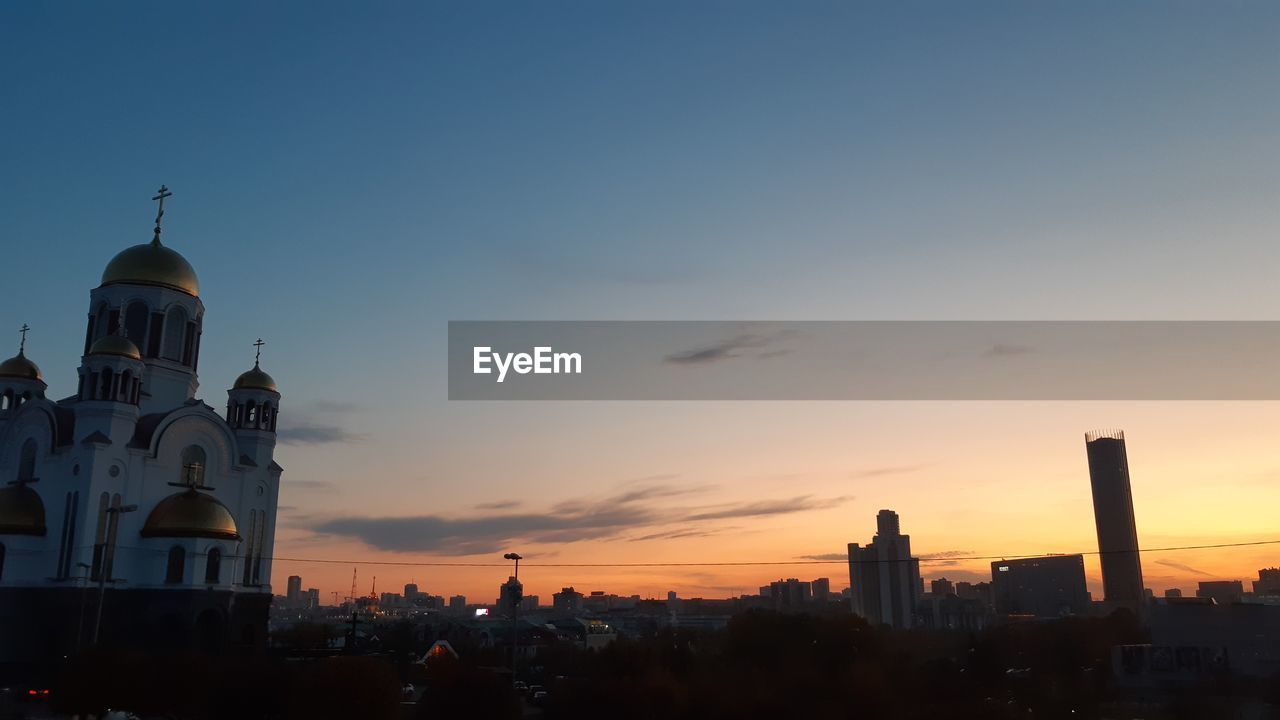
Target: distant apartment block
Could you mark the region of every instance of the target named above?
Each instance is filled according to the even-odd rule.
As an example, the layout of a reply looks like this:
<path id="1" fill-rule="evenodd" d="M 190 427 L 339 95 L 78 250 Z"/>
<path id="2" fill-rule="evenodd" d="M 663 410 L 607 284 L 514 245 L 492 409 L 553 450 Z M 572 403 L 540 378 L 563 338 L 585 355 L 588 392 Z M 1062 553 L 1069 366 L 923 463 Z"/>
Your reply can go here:
<path id="1" fill-rule="evenodd" d="M 993 602 L 998 615 L 1028 615 L 1043 618 L 1085 614 L 1091 605 L 1085 579 L 1083 555 L 1075 554 L 999 561 L 991 563 Z"/>

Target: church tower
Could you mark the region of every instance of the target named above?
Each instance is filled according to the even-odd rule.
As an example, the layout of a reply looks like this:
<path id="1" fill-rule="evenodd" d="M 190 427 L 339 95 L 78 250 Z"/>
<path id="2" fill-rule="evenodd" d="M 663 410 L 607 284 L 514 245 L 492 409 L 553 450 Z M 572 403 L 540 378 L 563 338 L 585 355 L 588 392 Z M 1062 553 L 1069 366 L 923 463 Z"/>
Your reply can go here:
<path id="1" fill-rule="evenodd" d="M 196 272 L 183 256 L 160 242 L 167 188 L 161 187 L 152 239 L 115 254 L 92 290 L 82 357 L 71 395 L 51 402 L 42 372 L 26 355 L 26 325 L 17 355 L 0 364 L 0 617 L 24 619 L 0 624 L 0 662 L 49 663 L 95 644 L 150 649 L 161 646 L 214 653 L 263 649 L 271 600 L 270 565 L 282 468 L 274 461 L 276 422 L 282 397 L 273 378 L 261 369 L 261 340 L 254 367 L 233 382 L 225 418 L 196 396 L 204 310 Z M 67 621 L 84 613 L 85 623 Z"/>

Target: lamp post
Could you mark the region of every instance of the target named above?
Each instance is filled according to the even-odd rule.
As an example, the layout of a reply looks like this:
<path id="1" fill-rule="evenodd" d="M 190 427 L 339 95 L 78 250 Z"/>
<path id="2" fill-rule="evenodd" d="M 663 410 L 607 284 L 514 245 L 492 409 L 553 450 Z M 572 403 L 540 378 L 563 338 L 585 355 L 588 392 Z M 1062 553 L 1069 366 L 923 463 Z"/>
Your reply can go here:
<path id="1" fill-rule="evenodd" d="M 516 681 L 518 649 L 518 614 L 519 606 L 522 600 L 522 594 L 519 583 L 518 576 L 519 563 L 522 558 L 519 554 L 512 552 L 504 555 L 504 559 L 514 561 L 513 586 L 510 595 L 512 603 L 512 683 Z"/>
<path id="2" fill-rule="evenodd" d="M 84 615 L 88 577 L 88 573 L 91 567 L 88 563 L 79 562 L 75 564 L 82 571 L 79 580 L 79 591 L 80 598 L 77 635 L 76 644 L 76 651 L 79 652 L 82 642 L 84 623 Z"/>
<path id="3" fill-rule="evenodd" d="M 105 597 L 106 581 L 112 569 L 119 518 L 120 514 L 137 511 L 138 507 L 135 503 L 134 505 L 107 507 L 108 525 L 107 542 L 103 554 L 103 560 L 99 569 L 98 588 L 98 603 L 92 638 L 92 643 L 96 646 L 99 639 Z"/>

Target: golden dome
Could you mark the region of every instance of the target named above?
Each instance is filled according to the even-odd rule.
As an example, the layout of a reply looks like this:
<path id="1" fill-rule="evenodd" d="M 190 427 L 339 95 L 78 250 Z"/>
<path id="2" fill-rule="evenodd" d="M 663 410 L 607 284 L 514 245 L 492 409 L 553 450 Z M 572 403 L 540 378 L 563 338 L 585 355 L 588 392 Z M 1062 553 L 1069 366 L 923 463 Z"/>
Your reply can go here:
<path id="1" fill-rule="evenodd" d="M 241 374 L 236 380 L 233 387 L 235 389 L 251 389 L 264 390 L 278 393 L 278 388 L 273 378 L 267 373 L 261 369 L 256 362 L 253 368 Z"/>
<path id="2" fill-rule="evenodd" d="M 180 291 L 196 297 L 199 293 L 199 283 L 194 269 L 180 253 L 162 245 L 157 238 L 151 242 L 130 247 L 117 254 L 108 264 L 102 275 L 101 285 L 122 283 L 160 286 Z"/>
<path id="3" fill-rule="evenodd" d="M 0 534 L 10 534 L 42 536 L 46 534 L 45 515 L 43 504 L 38 493 L 23 482 L 0 489 Z"/>
<path id="4" fill-rule="evenodd" d="M 0 363 L 0 377 L 25 379 L 38 381 L 42 379 L 41 373 L 37 365 L 27 358 L 22 350 L 17 355 Z"/>
<path id="5" fill-rule="evenodd" d="M 125 357 L 137 360 L 141 359 L 140 351 L 134 343 L 122 335 L 116 334 L 109 334 L 94 342 L 89 351 L 89 355 L 112 355 Z"/>
<path id="6" fill-rule="evenodd" d="M 149 515 L 141 532 L 143 537 L 194 537 L 239 540 L 236 524 L 229 510 L 213 496 L 198 492 L 194 488 L 171 496 L 159 502 Z"/>

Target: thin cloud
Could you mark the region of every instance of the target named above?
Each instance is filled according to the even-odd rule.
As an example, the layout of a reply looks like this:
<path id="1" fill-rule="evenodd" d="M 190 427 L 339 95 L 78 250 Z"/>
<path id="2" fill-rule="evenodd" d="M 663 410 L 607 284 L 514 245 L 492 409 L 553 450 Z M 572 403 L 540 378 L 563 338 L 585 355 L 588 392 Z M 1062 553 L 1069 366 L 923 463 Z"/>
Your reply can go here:
<path id="1" fill-rule="evenodd" d="M 522 505 L 521 501 L 513 500 L 508 500 L 504 501 L 498 501 L 476 504 L 473 508 L 480 510 L 499 510 L 512 509 Z"/>
<path id="2" fill-rule="evenodd" d="M 986 357 L 1006 357 L 1024 355 L 1035 352 L 1034 348 L 1030 346 L 1016 344 L 994 343 L 982 354 Z"/>
<path id="3" fill-rule="evenodd" d="M 688 516 L 687 520 L 696 521 L 771 516 L 831 508 L 846 502 L 852 498 L 847 496 L 824 499 L 817 499 L 810 496 L 800 496 L 787 499 L 767 500 L 734 505 L 715 510 L 701 512 Z"/>
<path id="4" fill-rule="evenodd" d="M 697 365 L 710 364 L 748 355 L 753 355 L 758 358 L 773 357 L 790 351 L 783 349 L 763 350 L 795 333 L 784 331 L 766 335 L 746 333 L 718 341 L 711 344 L 669 354 L 664 357 L 663 363 L 679 365 Z M 752 350 L 762 350 L 761 352 L 751 353 Z"/>
<path id="5" fill-rule="evenodd" d="M 1182 563 L 1166 559 L 1158 559 L 1154 561 L 1157 564 L 1177 570 L 1195 575 L 1206 576 L 1210 574 L 1201 570 Z"/>
<path id="6" fill-rule="evenodd" d="M 844 561 L 848 559 L 848 553 L 822 553 L 816 554 L 797 556 L 797 559 L 803 560 L 822 561 Z"/>
<path id="7" fill-rule="evenodd" d="M 924 465 L 898 465 L 896 466 L 888 466 L 876 467 L 853 471 L 849 475 L 850 479 L 863 479 L 905 474 L 913 473 L 923 469 Z"/>
<path id="8" fill-rule="evenodd" d="M 317 424 L 302 422 L 296 424 L 279 428 L 277 432 L 277 437 L 281 443 L 291 445 L 312 445 L 342 443 L 348 444 L 361 442 L 365 441 L 365 436 L 350 432 L 341 427 L 335 425 Z"/>
<path id="9" fill-rule="evenodd" d="M 285 489 L 315 490 L 322 491 L 328 491 L 336 489 L 331 481 L 320 480 L 285 480 L 281 483 Z"/>
<path id="10" fill-rule="evenodd" d="M 697 537 L 724 531 L 725 527 L 687 526 L 690 522 L 707 523 L 728 519 L 784 515 L 828 508 L 846 502 L 847 498 L 814 498 L 809 496 L 689 509 L 664 505 L 667 500 L 706 490 L 706 486 L 683 487 L 667 485 L 653 485 L 629 489 L 602 499 L 577 499 L 560 502 L 545 512 L 503 512 L 501 507 L 463 516 L 426 515 L 403 517 L 342 517 L 320 520 L 311 527 L 317 533 L 353 537 L 379 549 L 398 552 L 428 552 L 455 556 L 493 553 L 518 542 L 524 544 L 562 544 L 593 540 L 629 539 L 635 541 Z"/>

